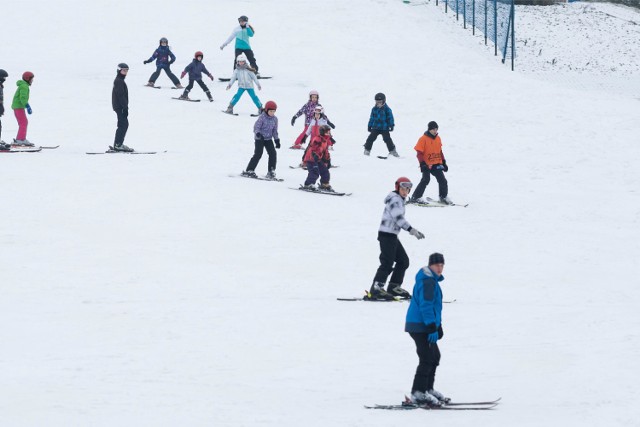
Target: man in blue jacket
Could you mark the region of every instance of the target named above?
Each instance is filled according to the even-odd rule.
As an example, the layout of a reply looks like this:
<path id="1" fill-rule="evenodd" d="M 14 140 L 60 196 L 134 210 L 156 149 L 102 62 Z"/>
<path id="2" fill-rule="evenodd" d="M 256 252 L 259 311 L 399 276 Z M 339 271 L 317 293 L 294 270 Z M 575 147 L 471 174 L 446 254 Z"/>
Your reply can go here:
<path id="1" fill-rule="evenodd" d="M 444 267 L 444 256 L 439 253 L 432 253 L 429 258 L 428 266 L 422 268 L 417 274 L 410 305 L 407 312 L 405 328 L 415 342 L 419 358 L 419 362 L 414 379 L 411 392 L 411 401 L 420 404 L 427 404 L 431 406 L 439 406 L 449 401 L 444 395 L 434 389 L 435 373 L 440 360 L 440 352 L 436 342 L 443 337 L 443 332 L 441 319 L 443 297 L 440 283 L 445 279 L 442 275 Z"/>

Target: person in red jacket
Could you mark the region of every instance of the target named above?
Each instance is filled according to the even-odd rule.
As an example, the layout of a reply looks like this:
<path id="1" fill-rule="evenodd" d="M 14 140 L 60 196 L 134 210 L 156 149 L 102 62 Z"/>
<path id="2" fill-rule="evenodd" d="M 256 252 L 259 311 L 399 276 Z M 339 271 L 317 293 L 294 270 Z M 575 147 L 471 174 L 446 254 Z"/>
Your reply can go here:
<path id="1" fill-rule="evenodd" d="M 441 203 L 448 204 L 453 204 L 448 195 L 448 184 L 443 172 L 448 172 L 448 167 L 442 149 L 442 142 L 438 133 L 439 127 L 435 121 L 428 122 L 428 129 L 419 139 L 414 148 L 417 153 L 417 158 L 419 162 L 422 175 L 421 179 L 408 203 L 418 203 L 423 202 L 422 197 L 430 180 L 431 174 L 435 177 L 439 186 L 439 199 Z"/>
<path id="2" fill-rule="evenodd" d="M 329 167 L 330 163 L 330 155 L 328 149 L 331 138 L 331 128 L 327 125 L 323 125 L 319 127 L 319 133 L 310 143 L 305 156 L 304 161 L 307 165 L 308 175 L 304 185 L 307 189 L 315 189 L 314 185 L 319 177 L 321 182 L 320 189 L 324 191 L 334 191 L 329 183 L 330 179 Z"/>

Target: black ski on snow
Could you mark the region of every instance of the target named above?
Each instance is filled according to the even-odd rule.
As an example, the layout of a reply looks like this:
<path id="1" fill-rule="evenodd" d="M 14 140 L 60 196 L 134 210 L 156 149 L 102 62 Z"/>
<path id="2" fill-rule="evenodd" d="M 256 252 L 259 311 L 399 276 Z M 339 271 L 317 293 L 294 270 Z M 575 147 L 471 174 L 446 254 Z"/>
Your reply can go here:
<path id="1" fill-rule="evenodd" d="M 387 159 L 391 157 L 391 158 L 404 159 L 404 157 L 402 156 L 397 156 L 399 157 L 393 156 L 377 156 L 377 158 L 382 159 Z"/>
<path id="2" fill-rule="evenodd" d="M 103 152 L 87 152 L 85 153 L 89 155 L 110 154 L 157 154 L 157 152 L 155 151 L 149 151 L 145 152 L 141 151 L 119 151 L 115 150 L 110 146 L 108 150 Z M 166 150 L 162 152 L 164 153 L 168 152 Z"/>
<path id="3" fill-rule="evenodd" d="M 224 82 L 228 82 L 232 79 L 230 78 L 218 78 L 219 81 Z M 271 76 L 257 76 L 258 79 L 270 79 L 273 77 Z"/>
<path id="4" fill-rule="evenodd" d="M 198 99 L 184 99 L 177 97 L 172 97 L 172 99 L 185 101 L 192 102 L 199 102 L 202 100 Z"/>
<path id="5" fill-rule="evenodd" d="M 342 301 L 353 302 L 357 301 L 376 302 L 395 302 L 410 301 L 410 298 L 401 298 L 397 297 L 393 300 L 374 299 L 367 296 L 363 296 L 365 297 L 355 298 L 357 297 L 351 298 L 337 298 L 338 301 Z M 442 302 L 444 303 L 452 303 L 456 302 L 456 299 L 452 299 L 454 300 L 448 300 Z"/>
<path id="6" fill-rule="evenodd" d="M 156 85 L 152 86 L 145 85 L 143 86 L 148 87 L 156 89 L 160 89 L 163 87 L 161 86 L 154 86 Z M 177 87 L 173 86 L 175 87 L 171 87 L 171 89 L 182 89 Z"/>
<path id="7" fill-rule="evenodd" d="M 284 180 L 285 179 L 277 178 L 270 178 L 258 176 L 254 177 L 249 176 L 241 174 L 230 174 L 229 177 L 239 177 L 257 180 L 270 181 L 279 182 L 283 182 Z"/>
<path id="8" fill-rule="evenodd" d="M 291 187 L 289 187 L 290 189 L 304 191 L 310 193 L 323 194 L 327 195 L 340 196 L 350 196 L 354 193 L 349 193 L 330 191 L 325 191 L 317 188 L 311 189 L 306 189 L 303 185 L 299 185 L 301 186 L 297 188 Z"/>
<path id="9" fill-rule="evenodd" d="M 408 202 L 405 204 L 421 207 L 444 207 L 448 206 L 448 205 L 437 202 L 438 203 L 426 203 L 412 202 Z"/>
<path id="10" fill-rule="evenodd" d="M 430 203 L 437 204 L 447 207 L 445 206 L 454 206 L 465 207 L 465 208 L 470 204 L 458 204 L 454 203 L 450 204 L 443 203 L 434 199 L 427 197 L 427 201 Z"/>
<path id="11" fill-rule="evenodd" d="M 377 404 L 370 406 L 365 405 L 365 408 L 370 409 L 399 410 L 411 410 L 415 409 L 436 410 L 489 410 L 494 408 L 498 405 L 501 398 L 496 399 L 492 401 L 464 402 L 448 402 L 440 406 L 431 406 L 427 404 L 420 404 L 412 403 L 408 397 L 405 397 L 405 401 L 397 405 L 381 405 Z"/>

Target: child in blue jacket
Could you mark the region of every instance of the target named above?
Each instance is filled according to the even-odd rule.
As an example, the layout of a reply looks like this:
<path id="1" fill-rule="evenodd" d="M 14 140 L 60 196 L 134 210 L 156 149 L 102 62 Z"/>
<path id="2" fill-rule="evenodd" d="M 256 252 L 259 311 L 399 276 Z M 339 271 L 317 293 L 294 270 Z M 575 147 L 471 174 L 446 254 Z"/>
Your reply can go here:
<path id="1" fill-rule="evenodd" d="M 442 309 L 443 297 L 440 283 L 445 279 L 442 275 L 444 267 L 444 256 L 439 253 L 432 253 L 429 258 L 429 265 L 424 267 L 417 273 L 413 293 L 406 317 L 405 332 L 408 332 L 416 344 L 419 363 L 415 374 L 411 392 L 411 401 L 420 404 L 427 404 L 431 406 L 439 406 L 451 400 L 434 389 L 435 373 L 440 360 L 440 352 L 436 342 L 443 337 L 442 320 Z"/>
<path id="2" fill-rule="evenodd" d="M 394 130 L 395 125 L 392 111 L 386 103 L 386 96 L 382 93 L 377 93 L 375 96 L 376 105 L 372 109 L 368 126 L 368 130 L 370 133 L 364 145 L 365 149 L 363 154 L 369 156 L 373 144 L 379 135 L 382 135 L 383 139 L 389 151 L 389 155 L 399 157 L 394 144 L 390 136 L 390 132 Z"/>
<path id="3" fill-rule="evenodd" d="M 197 51 L 194 55 L 194 59 L 184 70 L 181 74 L 182 79 L 188 72 L 189 76 L 189 83 L 180 97 L 180 99 L 188 100 L 188 94 L 194 86 L 194 82 L 197 82 L 207 96 L 210 102 L 214 102 L 212 96 L 208 88 L 202 80 L 202 74 L 207 75 L 211 80 L 215 80 L 213 76 L 206 68 L 202 62 L 203 58 L 203 54 L 201 51 Z"/>
<path id="4" fill-rule="evenodd" d="M 179 80 L 172 72 L 169 66 L 174 63 L 176 59 L 175 55 L 171 51 L 168 45 L 168 39 L 164 37 L 159 40 L 159 47 L 154 52 L 151 57 L 142 63 L 147 64 L 156 60 L 156 70 L 150 77 L 147 86 L 153 87 L 162 70 L 164 70 L 176 88 L 183 88 Z"/>

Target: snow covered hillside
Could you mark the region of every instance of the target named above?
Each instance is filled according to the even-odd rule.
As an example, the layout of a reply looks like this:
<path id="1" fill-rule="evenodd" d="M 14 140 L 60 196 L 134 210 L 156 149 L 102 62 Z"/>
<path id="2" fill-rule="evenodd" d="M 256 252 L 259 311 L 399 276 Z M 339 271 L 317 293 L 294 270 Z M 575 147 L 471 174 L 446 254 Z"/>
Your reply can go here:
<path id="1" fill-rule="evenodd" d="M 43 146 L 61 144 L 60 149 L 31 154 L 0 155 L 0 426 L 348 426 L 445 425 L 449 426 L 638 425 L 639 319 L 640 196 L 638 95 L 589 84 L 562 84 L 569 74 L 535 63 L 536 57 L 523 54 L 514 73 L 434 5 L 413 7 L 398 0 L 183 1 L 179 7 L 141 0 L 120 5 L 106 0 L 35 1 L 3 4 L 0 22 L 0 67 L 10 72 L 4 94 L 9 103 L 23 70 L 34 71 L 28 139 Z M 368 411 L 364 404 L 399 402 L 410 389 L 417 361 L 413 342 L 403 330 L 407 303 L 336 302 L 336 297 L 359 296 L 369 287 L 378 264 L 377 232 L 384 198 L 400 175 L 420 180 L 413 147 L 430 120 L 438 121 L 447 159 L 450 196 L 454 201 L 471 203 L 468 208 L 425 209 L 407 206 L 407 220 L 428 237 L 420 241 L 403 232 L 400 237 L 412 261 L 404 286 L 411 290 L 413 277 L 434 250 L 446 255 L 445 292 L 444 329 L 436 388 L 460 401 L 503 397 L 497 410 L 480 412 Z M 216 102 L 187 103 L 173 100 L 167 76 L 160 76 L 161 91 L 143 87 L 155 67 L 143 64 L 165 35 L 178 58 L 173 72 L 186 67 L 196 50 L 204 51 L 204 63 L 217 78 L 231 75 L 232 49 L 218 50 L 243 13 L 257 30 L 252 45 L 264 76 L 260 99 L 277 101 L 283 147 L 278 153 L 278 183 L 228 177 L 243 170 L 253 152 L 253 107 L 246 95 L 237 106 L 238 118 L 221 113 L 235 92 L 206 79 Z M 290 190 L 304 181 L 304 171 L 289 169 L 302 153 L 286 149 L 302 129 L 288 122 L 315 88 L 335 127 L 333 188 L 353 192 L 352 197 L 327 197 Z M 138 150 L 168 151 L 152 156 L 86 156 L 112 143 L 116 120 L 109 98 L 118 62 L 129 63 L 130 129 L 124 142 Z M 374 93 L 384 92 L 397 120 L 393 137 L 402 159 L 379 160 L 387 151 L 378 139 L 369 158 L 361 154 Z M 517 39 L 546 40 L 544 22 L 521 27 Z M 17 128 L 11 109 L 2 118 L 4 141 L 13 139 Z M 618 80 L 622 74 L 584 70 L 579 79 Z M 612 30 L 610 44 L 639 45 Z M 638 68 L 628 67 L 623 78 L 638 82 Z M 567 39 L 574 37 L 570 27 L 556 26 Z M 190 96 L 206 99 L 197 86 Z M 266 154 L 257 170 L 266 173 Z M 434 181 L 425 195 L 437 195 Z"/>

